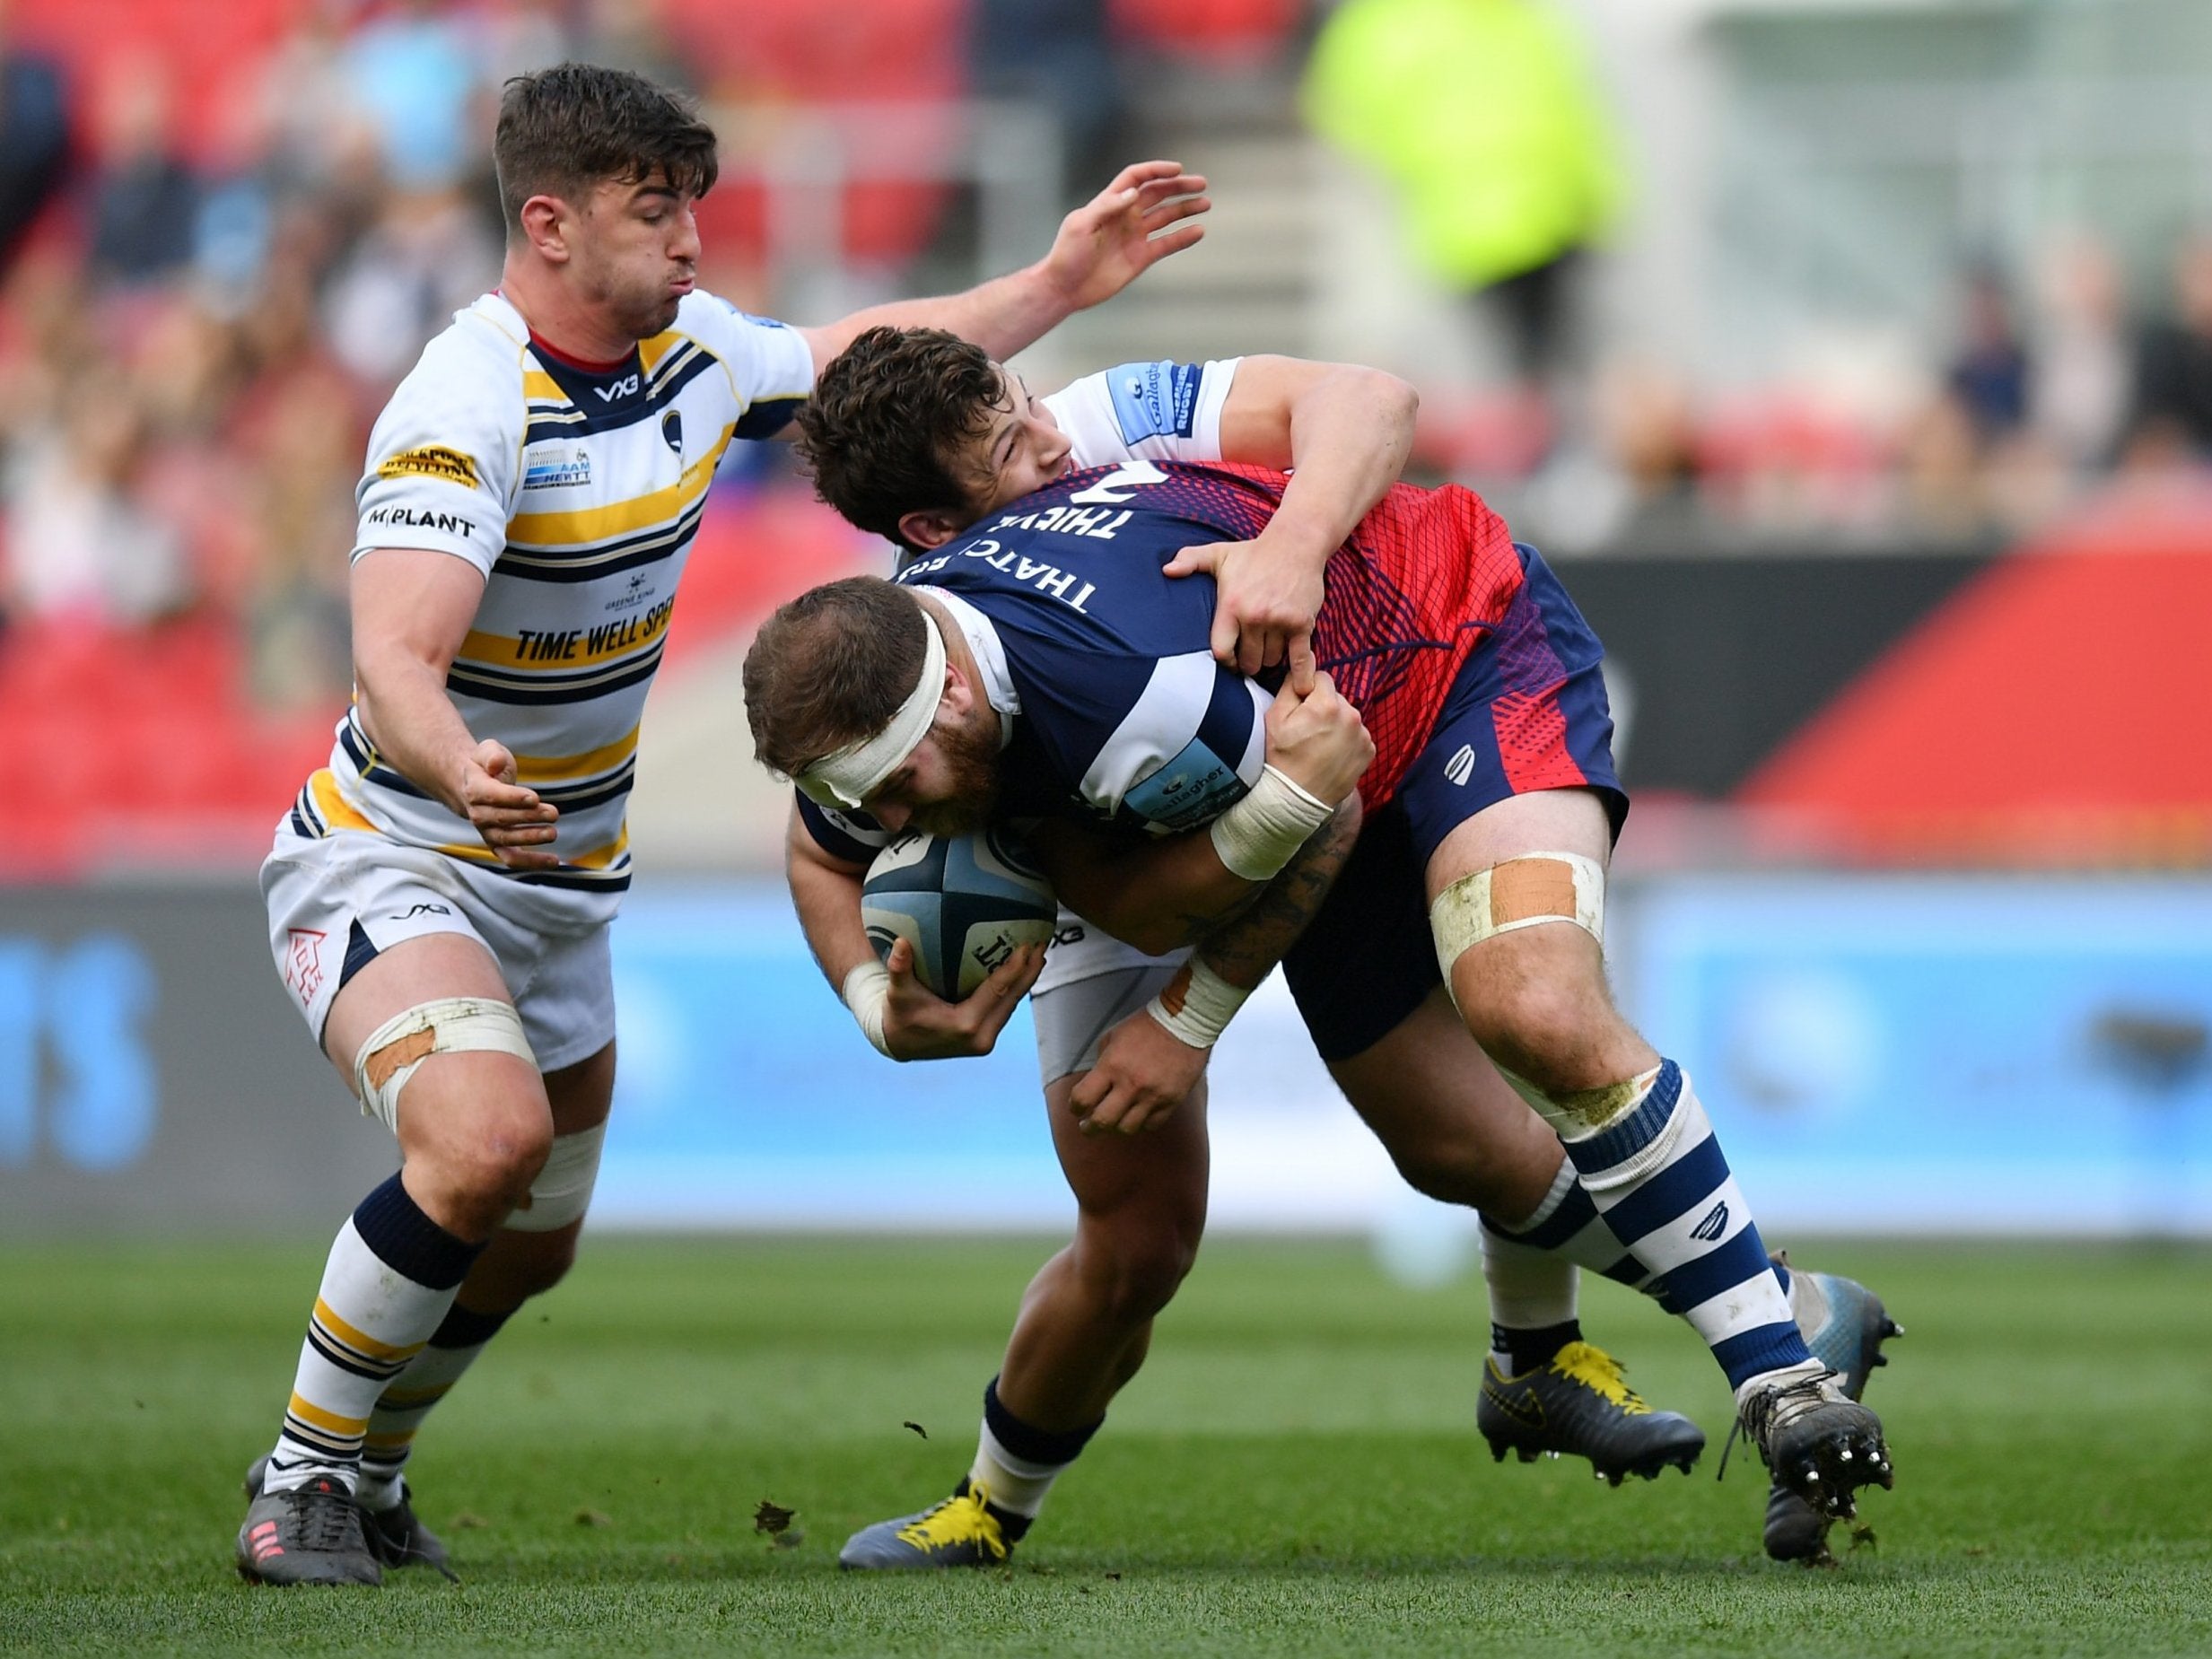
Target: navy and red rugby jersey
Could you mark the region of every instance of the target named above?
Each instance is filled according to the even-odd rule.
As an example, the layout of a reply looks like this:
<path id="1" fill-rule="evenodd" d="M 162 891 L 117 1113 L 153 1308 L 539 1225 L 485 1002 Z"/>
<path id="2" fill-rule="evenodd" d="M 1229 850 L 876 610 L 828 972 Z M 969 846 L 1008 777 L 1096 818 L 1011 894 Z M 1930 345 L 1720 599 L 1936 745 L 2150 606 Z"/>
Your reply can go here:
<path id="1" fill-rule="evenodd" d="M 973 527 L 960 540 L 906 564 L 896 580 L 950 598 L 995 705 L 1014 711 L 1012 738 L 1001 758 L 1001 812 L 1013 818 L 1071 816 L 1167 834 L 1211 820 L 1249 790 L 1261 772 L 1269 690 L 1214 662 L 1209 647 L 1216 588 L 1209 576 L 1168 578 L 1162 569 L 1184 546 L 1256 537 L 1280 503 L 1287 478 L 1277 470 L 1231 465 L 1135 461 L 1071 474 Z M 1395 485 L 1329 562 L 1315 639 L 1317 659 L 1360 713 L 1378 749 L 1360 786 L 1369 811 L 1389 800 L 1434 726 L 1456 674 L 1522 589 L 1526 573 L 1503 520 L 1470 491 Z M 843 857 L 867 858 L 883 834 L 860 815 L 830 814 L 801 798 L 800 811 L 818 840 Z"/>

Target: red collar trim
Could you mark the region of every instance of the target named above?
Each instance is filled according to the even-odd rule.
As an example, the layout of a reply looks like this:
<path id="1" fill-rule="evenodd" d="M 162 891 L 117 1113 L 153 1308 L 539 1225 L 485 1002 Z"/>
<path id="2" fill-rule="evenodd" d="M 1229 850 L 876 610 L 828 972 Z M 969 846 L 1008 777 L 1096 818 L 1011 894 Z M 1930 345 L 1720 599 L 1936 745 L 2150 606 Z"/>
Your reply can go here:
<path id="1" fill-rule="evenodd" d="M 529 336 L 533 349 L 568 367 L 588 373 L 604 375 L 626 368 L 635 355 L 635 348 L 616 360 L 599 362 L 583 359 L 561 350 L 538 334 L 534 329 L 529 329 Z"/>

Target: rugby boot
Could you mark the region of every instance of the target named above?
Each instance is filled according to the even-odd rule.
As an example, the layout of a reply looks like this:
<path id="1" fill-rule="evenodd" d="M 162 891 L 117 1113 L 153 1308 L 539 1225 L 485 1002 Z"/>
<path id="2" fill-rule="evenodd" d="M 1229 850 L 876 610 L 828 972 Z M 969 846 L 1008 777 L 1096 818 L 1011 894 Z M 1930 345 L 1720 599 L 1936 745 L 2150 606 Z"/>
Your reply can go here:
<path id="1" fill-rule="evenodd" d="M 1488 1360 L 1477 1407 L 1477 1427 L 1499 1463 L 1511 1449 L 1523 1463 L 1533 1463 L 1541 1453 L 1568 1454 L 1588 1458 L 1599 1477 L 1617 1487 L 1629 1473 L 1654 1480 L 1670 1464 L 1687 1472 L 1703 1450 L 1705 1436 L 1693 1422 L 1677 1413 L 1655 1411 L 1626 1384 L 1623 1369 L 1610 1355 L 1586 1341 L 1568 1342 L 1546 1363 L 1508 1378 L 1499 1369 L 1494 1357 Z"/>
<path id="2" fill-rule="evenodd" d="M 411 1506 L 411 1490 L 402 1480 L 398 1504 L 378 1511 L 362 1506 L 363 1532 L 371 1552 L 382 1567 L 427 1566 L 457 1583 L 445 1545 L 415 1515 Z M 249 1498 L 259 1498 L 267 1462 L 266 1454 L 249 1466 L 243 1483 Z"/>
<path id="3" fill-rule="evenodd" d="M 360 1509 L 340 1481 L 325 1474 L 293 1490 L 255 1495 L 238 1536 L 236 1563 L 240 1575 L 249 1583 L 271 1585 L 381 1585 L 382 1572 L 364 1537 Z"/>
<path id="4" fill-rule="evenodd" d="M 995 1566 L 1007 1560 L 1014 1545 L 1007 1516 L 989 1505 L 987 1489 L 964 1479 L 953 1496 L 922 1513 L 875 1524 L 852 1535 L 838 1554 L 842 1568 L 874 1570 Z"/>
<path id="5" fill-rule="evenodd" d="M 1777 1486 L 1790 1491 L 1832 1520 L 1856 1515 L 1855 1491 L 1872 1483 L 1890 1488 L 1893 1476 L 1878 1416 L 1844 1393 L 1844 1378 L 1817 1358 L 1749 1380 L 1737 1392 L 1737 1430 L 1758 1449 Z"/>
<path id="6" fill-rule="evenodd" d="M 1872 1368 L 1888 1364 L 1881 1347 L 1888 1339 L 1903 1335 L 1903 1328 L 1890 1318 L 1881 1300 L 1859 1283 L 1840 1276 L 1792 1270 L 1789 1297 L 1793 1314 L 1813 1354 L 1840 1376 L 1844 1393 L 1852 1400 L 1861 1399 Z M 1807 1503 L 1779 1479 L 1771 1482 L 1764 1524 L 1763 1544 L 1770 1558 L 1819 1566 L 1833 1561 L 1826 1542 L 1832 1518 Z"/>

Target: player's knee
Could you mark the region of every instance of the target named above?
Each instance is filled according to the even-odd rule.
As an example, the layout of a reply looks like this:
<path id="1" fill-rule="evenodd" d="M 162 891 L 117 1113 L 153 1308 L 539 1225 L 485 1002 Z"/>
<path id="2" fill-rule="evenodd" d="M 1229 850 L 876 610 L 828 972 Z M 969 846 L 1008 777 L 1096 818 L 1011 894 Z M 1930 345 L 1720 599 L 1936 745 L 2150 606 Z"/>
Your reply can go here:
<path id="1" fill-rule="evenodd" d="M 1545 1088 L 1578 1088 L 1608 1079 L 1585 1078 L 1594 1052 L 1609 1035 L 1616 1017 L 1600 991 L 1570 980 L 1517 974 L 1508 974 L 1468 1013 L 1468 1025 L 1486 1051 L 1508 1070 Z"/>
<path id="2" fill-rule="evenodd" d="M 1146 1215 L 1140 1225 L 1119 1226 L 1085 1252 L 1084 1268 L 1097 1299 L 1116 1323 L 1132 1323 L 1149 1319 L 1168 1305 L 1195 1262 L 1203 1218 L 1177 1218 L 1162 1226 L 1157 1216 Z"/>
<path id="3" fill-rule="evenodd" d="M 606 1129 L 604 1122 L 584 1130 L 555 1136 L 527 1190 L 508 1218 L 506 1227 L 518 1234 L 551 1236 L 565 1233 L 570 1241 L 569 1253 L 573 1258 L 574 1236 L 589 1207 L 602 1155 Z"/>
<path id="4" fill-rule="evenodd" d="M 1132 1323 L 1152 1317 L 1170 1304 L 1189 1270 L 1195 1253 L 1185 1253 L 1170 1247 L 1154 1246 L 1116 1262 L 1108 1285 L 1106 1301 L 1112 1315 L 1120 1323 Z"/>
<path id="5" fill-rule="evenodd" d="M 1531 1066 L 1546 1073 L 1574 1067 L 1573 1056 L 1592 1042 L 1593 1027 L 1608 1026 L 1613 1018 L 1603 985 L 1604 870 L 1596 860 L 1572 851 L 1542 851 L 1518 856 L 1463 877 L 1440 894 L 1430 906 L 1430 928 L 1440 966 L 1470 1030 L 1500 1062 L 1526 1076 Z"/>
<path id="6" fill-rule="evenodd" d="M 542 1105 L 527 1101 L 480 1103 L 466 1134 L 444 1138 L 436 1156 L 446 1184 L 458 1193 L 503 1215 L 524 1205 L 554 1144 L 550 1118 Z"/>

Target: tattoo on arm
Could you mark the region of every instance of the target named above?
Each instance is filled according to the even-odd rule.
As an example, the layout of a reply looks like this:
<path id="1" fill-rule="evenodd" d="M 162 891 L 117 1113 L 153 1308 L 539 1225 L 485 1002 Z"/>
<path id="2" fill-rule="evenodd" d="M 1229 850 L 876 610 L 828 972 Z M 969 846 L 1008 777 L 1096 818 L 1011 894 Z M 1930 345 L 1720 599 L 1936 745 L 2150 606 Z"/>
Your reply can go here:
<path id="1" fill-rule="evenodd" d="M 1209 929 L 1198 940 L 1197 954 L 1222 980 L 1244 989 L 1255 989 L 1307 928 L 1321 907 L 1358 839 L 1361 820 L 1356 794 L 1309 838 L 1290 861 L 1237 915 Z"/>

